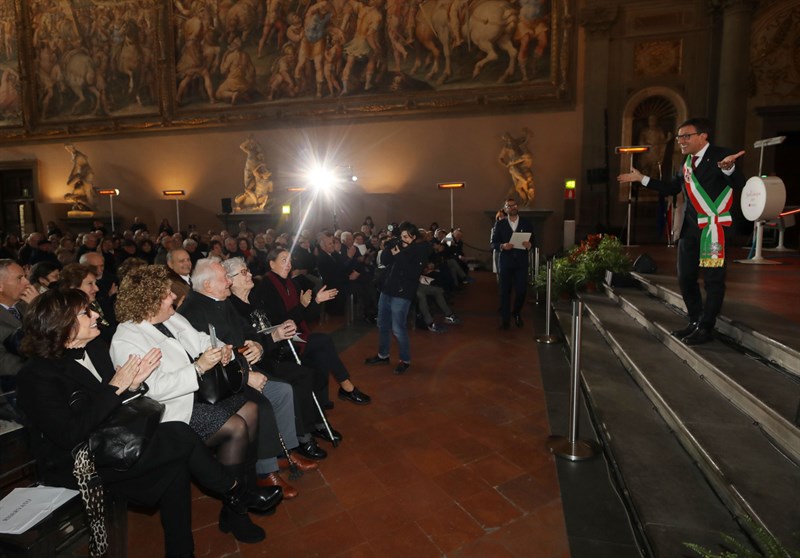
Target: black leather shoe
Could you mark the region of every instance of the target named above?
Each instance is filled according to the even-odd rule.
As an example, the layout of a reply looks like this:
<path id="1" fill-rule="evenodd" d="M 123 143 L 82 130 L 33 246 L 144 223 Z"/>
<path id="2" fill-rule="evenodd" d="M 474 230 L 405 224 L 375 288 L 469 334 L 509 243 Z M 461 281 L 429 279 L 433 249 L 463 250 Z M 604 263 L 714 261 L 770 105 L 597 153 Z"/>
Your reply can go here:
<path id="1" fill-rule="evenodd" d="M 262 541 L 265 537 L 265 533 L 263 529 L 252 522 L 246 513 L 240 514 L 237 513 L 227 506 L 223 506 L 219 518 L 219 529 L 224 533 L 231 532 L 238 541 L 252 544 Z"/>
<path id="2" fill-rule="evenodd" d="M 386 364 L 390 364 L 390 357 L 381 357 L 378 355 L 374 355 L 376 356 L 365 359 L 365 364 L 369 365 Z"/>
<path id="3" fill-rule="evenodd" d="M 691 321 L 686 327 L 676 330 L 672 331 L 671 334 L 679 339 L 682 339 L 692 333 L 697 329 L 698 325 L 698 321 Z"/>
<path id="4" fill-rule="evenodd" d="M 408 369 L 410 367 L 410 363 L 404 362 L 405 361 L 400 361 L 394 370 L 393 374 L 397 375 L 401 375 L 405 373 Z"/>
<path id="5" fill-rule="evenodd" d="M 327 452 L 318 446 L 316 441 L 312 436 L 308 442 L 302 443 L 292 451 L 294 451 L 309 459 L 316 460 L 321 460 L 327 457 Z"/>
<path id="6" fill-rule="evenodd" d="M 356 387 L 350 392 L 345 391 L 344 389 L 340 387 L 338 393 L 339 399 L 346 400 L 358 405 L 365 405 L 371 403 L 371 397 L 363 393 Z"/>
<path id="7" fill-rule="evenodd" d="M 685 344 L 691 346 L 703 344 L 713 341 L 713 336 L 710 329 L 702 326 L 699 326 L 691 333 L 680 340 Z"/>
<path id="8" fill-rule="evenodd" d="M 338 442 L 342 442 L 343 436 L 339 432 L 332 428 L 331 429 L 331 433 L 333 434 L 333 438 L 329 435 L 327 430 L 325 428 L 321 428 L 311 432 L 312 436 L 322 439 L 331 443 L 333 443 L 334 439 Z"/>
<path id="9" fill-rule="evenodd" d="M 523 327 L 524 322 L 519 314 L 516 314 L 514 317 L 515 325 L 519 328 Z"/>
<path id="10" fill-rule="evenodd" d="M 260 488 L 250 492 L 248 500 L 248 510 L 255 513 L 264 514 L 274 510 L 277 505 L 283 500 L 283 492 L 281 486 L 270 486 L 265 488 Z"/>

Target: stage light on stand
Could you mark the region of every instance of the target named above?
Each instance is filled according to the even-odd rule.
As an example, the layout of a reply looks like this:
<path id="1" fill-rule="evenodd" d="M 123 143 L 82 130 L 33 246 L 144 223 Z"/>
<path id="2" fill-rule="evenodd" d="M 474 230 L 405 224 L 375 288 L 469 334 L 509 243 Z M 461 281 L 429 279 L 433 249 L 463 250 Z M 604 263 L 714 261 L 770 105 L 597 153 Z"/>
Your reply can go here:
<path id="1" fill-rule="evenodd" d="M 465 182 L 444 182 L 442 183 L 437 183 L 437 188 L 441 190 L 450 190 L 450 225 L 451 231 L 454 227 L 454 204 L 453 191 L 457 189 L 461 189 L 465 188 L 466 184 Z"/>
<path id="2" fill-rule="evenodd" d="M 633 171 L 633 155 L 648 152 L 652 147 L 648 145 L 644 145 L 642 146 L 619 146 L 615 147 L 615 154 L 621 155 L 621 163 L 622 163 L 624 155 L 630 155 L 629 173 Z M 627 226 L 626 247 L 631 247 L 632 204 L 633 200 L 632 194 L 633 190 L 633 184 L 629 182 L 629 187 L 627 203 Z"/>
<path id="3" fill-rule="evenodd" d="M 180 213 L 179 204 L 180 198 L 185 196 L 185 190 L 181 189 L 170 189 L 168 190 L 162 190 L 162 194 L 166 197 L 170 198 L 174 198 L 176 203 L 176 217 L 177 231 L 181 231 L 180 222 Z"/>
<path id="4" fill-rule="evenodd" d="M 96 190 L 98 194 L 104 196 L 108 196 L 110 205 L 111 227 L 112 233 L 116 232 L 115 231 L 115 223 L 113 203 L 113 198 L 119 195 L 119 189 L 100 189 Z"/>

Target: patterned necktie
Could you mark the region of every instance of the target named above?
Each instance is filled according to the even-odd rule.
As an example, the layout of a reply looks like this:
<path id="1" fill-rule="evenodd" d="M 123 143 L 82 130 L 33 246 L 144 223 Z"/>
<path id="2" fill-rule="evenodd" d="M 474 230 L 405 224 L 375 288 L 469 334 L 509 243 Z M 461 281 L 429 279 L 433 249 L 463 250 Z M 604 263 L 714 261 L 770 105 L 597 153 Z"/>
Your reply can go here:
<path id="1" fill-rule="evenodd" d="M 696 156 L 692 156 L 692 168 L 695 169 L 697 168 L 697 164 L 700 158 L 699 156 L 695 155 Z"/>
<path id="2" fill-rule="evenodd" d="M 22 316 L 20 312 L 16 307 L 12 306 L 8 308 L 9 312 L 19 321 L 21 322 L 22 320 Z"/>

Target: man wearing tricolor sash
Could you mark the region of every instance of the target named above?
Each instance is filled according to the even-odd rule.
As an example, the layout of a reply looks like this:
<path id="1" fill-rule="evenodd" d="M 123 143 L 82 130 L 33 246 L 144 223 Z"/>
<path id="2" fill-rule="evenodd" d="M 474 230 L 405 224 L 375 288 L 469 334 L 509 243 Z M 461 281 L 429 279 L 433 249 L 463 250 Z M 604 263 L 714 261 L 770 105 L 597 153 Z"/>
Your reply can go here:
<path id="1" fill-rule="evenodd" d="M 618 176 L 618 182 L 641 182 L 643 186 L 671 196 L 683 191 L 687 200 L 678 242 L 678 254 L 677 263 L 679 284 L 689 319 L 687 327 L 671 332 L 689 346 L 711 341 L 713 328 L 724 299 L 725 287 L 727 238 L 731 236 L 733 219 L 731 209 L 734 201 L 738 201 L 744 184 L 743 176 L 734 163 L 745 151 L 734 153 L 730 150 L 712 145 L 709 141 L 712 124 L 707 118 L 692 118 L 682 123 L 675 137 L 685 158 L 681 174 L 669 181 L 663 181 L 644 175 L 636 169 Z M 698 281 L 701 267 L 703 267 L 706 298 L 704 305 Z"/>

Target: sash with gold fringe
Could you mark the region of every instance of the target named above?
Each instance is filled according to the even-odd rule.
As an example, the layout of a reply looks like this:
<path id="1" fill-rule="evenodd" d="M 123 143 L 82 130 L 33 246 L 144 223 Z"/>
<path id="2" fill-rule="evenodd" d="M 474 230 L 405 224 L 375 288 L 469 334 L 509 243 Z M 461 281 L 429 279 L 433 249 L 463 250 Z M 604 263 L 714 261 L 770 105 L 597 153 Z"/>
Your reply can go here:
<path id="1" fill-rule="evenodd" d="M 688 197 L 697 212 L 698 226 L 701 230 L 699 267 L 720 267 L 724 266 L 725 248 L 725 237 L 723 227 L 732 225 L 732 218 L 730 211 L 733 200 L 733 191 L 729 185 L 725 188 L 716 201 L 712 201 L 709 195 L 702 187 L 696 177 L 692 165 L 692 156 L 688 155 L 684 165 L 684 176 Z"/>

